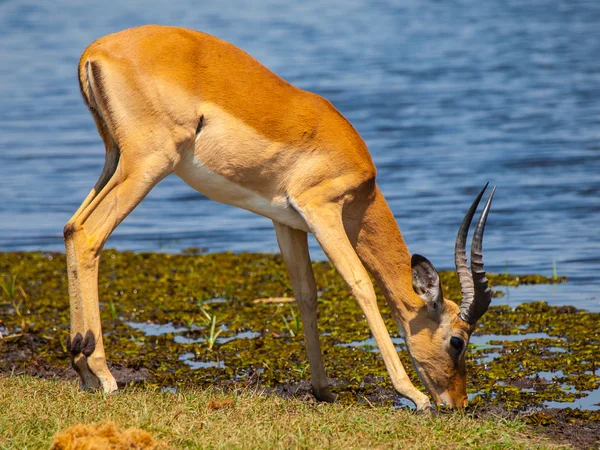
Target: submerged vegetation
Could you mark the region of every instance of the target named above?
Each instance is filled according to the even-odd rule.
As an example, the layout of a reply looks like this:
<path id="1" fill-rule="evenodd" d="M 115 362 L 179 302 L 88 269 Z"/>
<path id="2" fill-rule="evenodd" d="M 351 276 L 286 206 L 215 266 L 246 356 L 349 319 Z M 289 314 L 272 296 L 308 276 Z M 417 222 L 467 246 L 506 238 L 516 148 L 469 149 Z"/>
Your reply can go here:
<path id="1" fill-rule="evenodd" d="M 141 381 L 148 388 L 169 388 L 246 385 L 258 385 L 290 396 L 308 393 L 309 371 L 297 306 L 284 298 L 293 296 L 281 257 L 267 254 L 188 254 L 180 255 L 107 251 L 103 252 L 99 282 L 104 340 L 110 365 L 120 385 Z M 600 386 L 600 315 L 567 307 L 553 307 L 541 302 L 523 304 L 515 308 L 494 305 L 480 322 L 467 355 L 468 384 L 472 405 L 501 405 L 510 410 L 528 411 L 528 421 L 542 425 L 554 420 L 538 407 L 546 405 L 565 408 L 584 398 L 585 409 L 565 409 L 566 420 L 600 420 L 599 390 Z M 72 377 L 64 344 L 69 331 L 69 311 L 65 257 L 61 253 L 0 253 L 0 278 L 4 281 L 0 299 L 0 373 Z M 395 404 L 398 400 L 363 316 L 339 275 L 329 263 L 313 263 L 319 292 L 319 324 L 327 371 L 340 403 Z M 561 277 L 489 275 L 491 285 L 563 282 Z M 459 283 L 454 272 L 441 272 L 446 297 L 460 299 Z M 405 366 L 416 385 L 420 386 L 401 341 L 395 339 Z M 389 330 L 396 336 L 396 327 L 381 295 L 377 296 Z M 283 298 L 273 302 L 253 300 L 270 297 Z"/>

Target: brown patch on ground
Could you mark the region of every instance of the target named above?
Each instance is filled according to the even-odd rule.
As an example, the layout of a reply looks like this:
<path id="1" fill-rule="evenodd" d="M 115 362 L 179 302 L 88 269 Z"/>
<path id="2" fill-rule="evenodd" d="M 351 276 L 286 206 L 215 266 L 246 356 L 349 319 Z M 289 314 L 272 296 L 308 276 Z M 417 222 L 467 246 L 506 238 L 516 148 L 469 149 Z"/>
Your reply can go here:
<path id="1" fill-rule="evenodd" d="M 130 367 L 126 367 L 118 365 L 114 365 L 109 369 L 115 378 L 119 387 L 122 387 L 133 383 L 133 384 L 151 380 L 152 376 L 147 368 L 141 368 L 135 369 Z"/>
<path id="2" fill-rule="evenodd" d="M 212 411 L 225 408 L 230 407 L 234 405 L 234 400 L 230 398 L 226 398 L 228 399 L 220 400 L 216 400 L 214 399 L 209 402 L 207 406 L 210 412 L 211 411 Z"/>
<path id="3" fill-rule="evenodd" d="M 54 439 L 50 450 L 82 450 L 86 449 L 103 450 L 156 450 L 162 447 L 160 446 L 147 431 L 137 428 L 121 429 L 113 422 L 108 421 L 98 424 L 76 424 L 59 433 L 55 434 Z"/>

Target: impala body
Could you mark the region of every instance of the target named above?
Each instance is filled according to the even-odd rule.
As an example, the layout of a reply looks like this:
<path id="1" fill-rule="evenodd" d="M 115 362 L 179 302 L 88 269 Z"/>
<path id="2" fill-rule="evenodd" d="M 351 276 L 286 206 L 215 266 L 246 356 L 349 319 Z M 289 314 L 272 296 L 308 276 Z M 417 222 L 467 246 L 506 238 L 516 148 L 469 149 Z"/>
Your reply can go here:
<path id="1" fill-rule="evenodd" d="M 290 85 L 241 50 L 215 37 L 186 29 L 146 25 L 110 35 L 95 41 L 81 56 L 78 76 L 83 97 L 93 116 L 106 148 L 105 166 L 94 188 L 65 227 L 71 309 L 71 334 L 67 346 L 83 388 L 101 388 L 108 393 L 118 388 L 107 366 L 102 339 L 97 289 L 99 254 L 109 235 L 159 181 L 172 172 L 211 199 L 243 208 L 272 219 L 303 322 L 313 390 L 318 400 L 333 401 L 324 368 L 317 329 L 317 293 L 308 250 L 307 233 L 312 233 L 349 286 L 361 308 L 378 345 L 396 391 L 423 409 L 430 406 L 428 397 L 413 386 L 402 365 L 379 312 L 369 271 L 380 285 L 407 345 L 415 368 L 435 402 L 459 407 L 467 404 L 464 352 L 476 320 L 486 311 L 490 298 L 481 261 L 481 240 L 491 196 L 477 225 L 471 256 L 473 274 L 466 265 L 465 241 L 470 223 L 483 190 L 466 215 L 457 240 L 456 260 L 463 289 L 462 307 L 444 299 L 436 270 L 424 257 L 410 255 L 393 216 L 376 183 L 376 171 L 365 143 L 347 120 L 326 99 Z"/>

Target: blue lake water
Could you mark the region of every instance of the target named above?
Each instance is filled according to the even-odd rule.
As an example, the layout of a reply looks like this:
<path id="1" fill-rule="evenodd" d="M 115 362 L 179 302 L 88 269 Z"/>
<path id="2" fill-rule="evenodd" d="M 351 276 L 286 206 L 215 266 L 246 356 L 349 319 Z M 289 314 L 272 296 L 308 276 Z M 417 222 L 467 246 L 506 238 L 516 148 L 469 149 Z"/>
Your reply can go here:
<path id="1" fill-rule="evenodd" d="M 454 238 L 461 218 L 477 191 L 487 180 L 499 186 L 485 236 L 485 260 L 488 271 L 552 274 L 554 261 L 559 274 L 570 276 L 568 285 L 509 290 L 498 302 L 514 304 L 530 300 L 542 300 L 600 311 L 597 283 L 600 258 L 600 1 L 512 0 L 409 0 L 403 1 L 349 0 L 286 2 L 267 0 L 208 2 L 118 2 L 111 0 L 97 2 L 24 0 L 0 2 L 0 250 L 63 250 L 62 228 L 94 184 L 103 165 L 104 150 L 92 120 L 80 97 L 75 70 L 81 53 L 95 38 L 125 28 L 151 22 L 199 29 L 236 44 L 293 84 L 325 96 L 352 122 L 368 144 L 378 169 L 378 182 L 391 205 L 411 251 L 424 254 L 439 268 L 452 268 Z M 207 200 L 173 176 L 163 181 L 115 232 L 106 246 L 127 250 L 178 251 L 187 247 L 206 247 L 210 251 L 278 251 L 270 220 Z M 312 241 L 313 259 L 325 257 Z"/>

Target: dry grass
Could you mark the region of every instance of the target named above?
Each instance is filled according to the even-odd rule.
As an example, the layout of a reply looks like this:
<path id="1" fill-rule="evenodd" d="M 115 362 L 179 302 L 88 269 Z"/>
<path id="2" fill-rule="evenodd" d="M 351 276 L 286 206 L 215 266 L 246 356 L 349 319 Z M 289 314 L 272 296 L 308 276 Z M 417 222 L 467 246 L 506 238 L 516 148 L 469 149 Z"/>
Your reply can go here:
<path id="1" fill-rule="evenodd" d="M 0 449 L 49 449 L 54 434 L 80 423 L 86 424 L 112 421 L 124 428 L 140 428 L 149 432 L 162 446 L 173 448 L 353 448 L 453 449 L 458 448 L 559 448 L 548 441 L 526 436 L 527 430 L 521 422 L 501 419 L 476 420 L 460 413 L 437 416 L 425 416 L 388 408 L 335 404 L 313 404 L 245 390 L 235 394 L 212 391 L 190 390 L 174 393 L 143 389 L 128 389 L 114 395 L 80 392 L 74 382 L 44 380 L 28 377 L 0 378 Z"/>
<path id="2" fill-rule="evenodd" d="M 136 428 L 122 429 L 117 426 L 114 422 L 108 421 L 97 424 L 76 424 L 54 435 L 54 439 L 50 450 L 159 450 L 159 445 L 147 431 Z"/>

